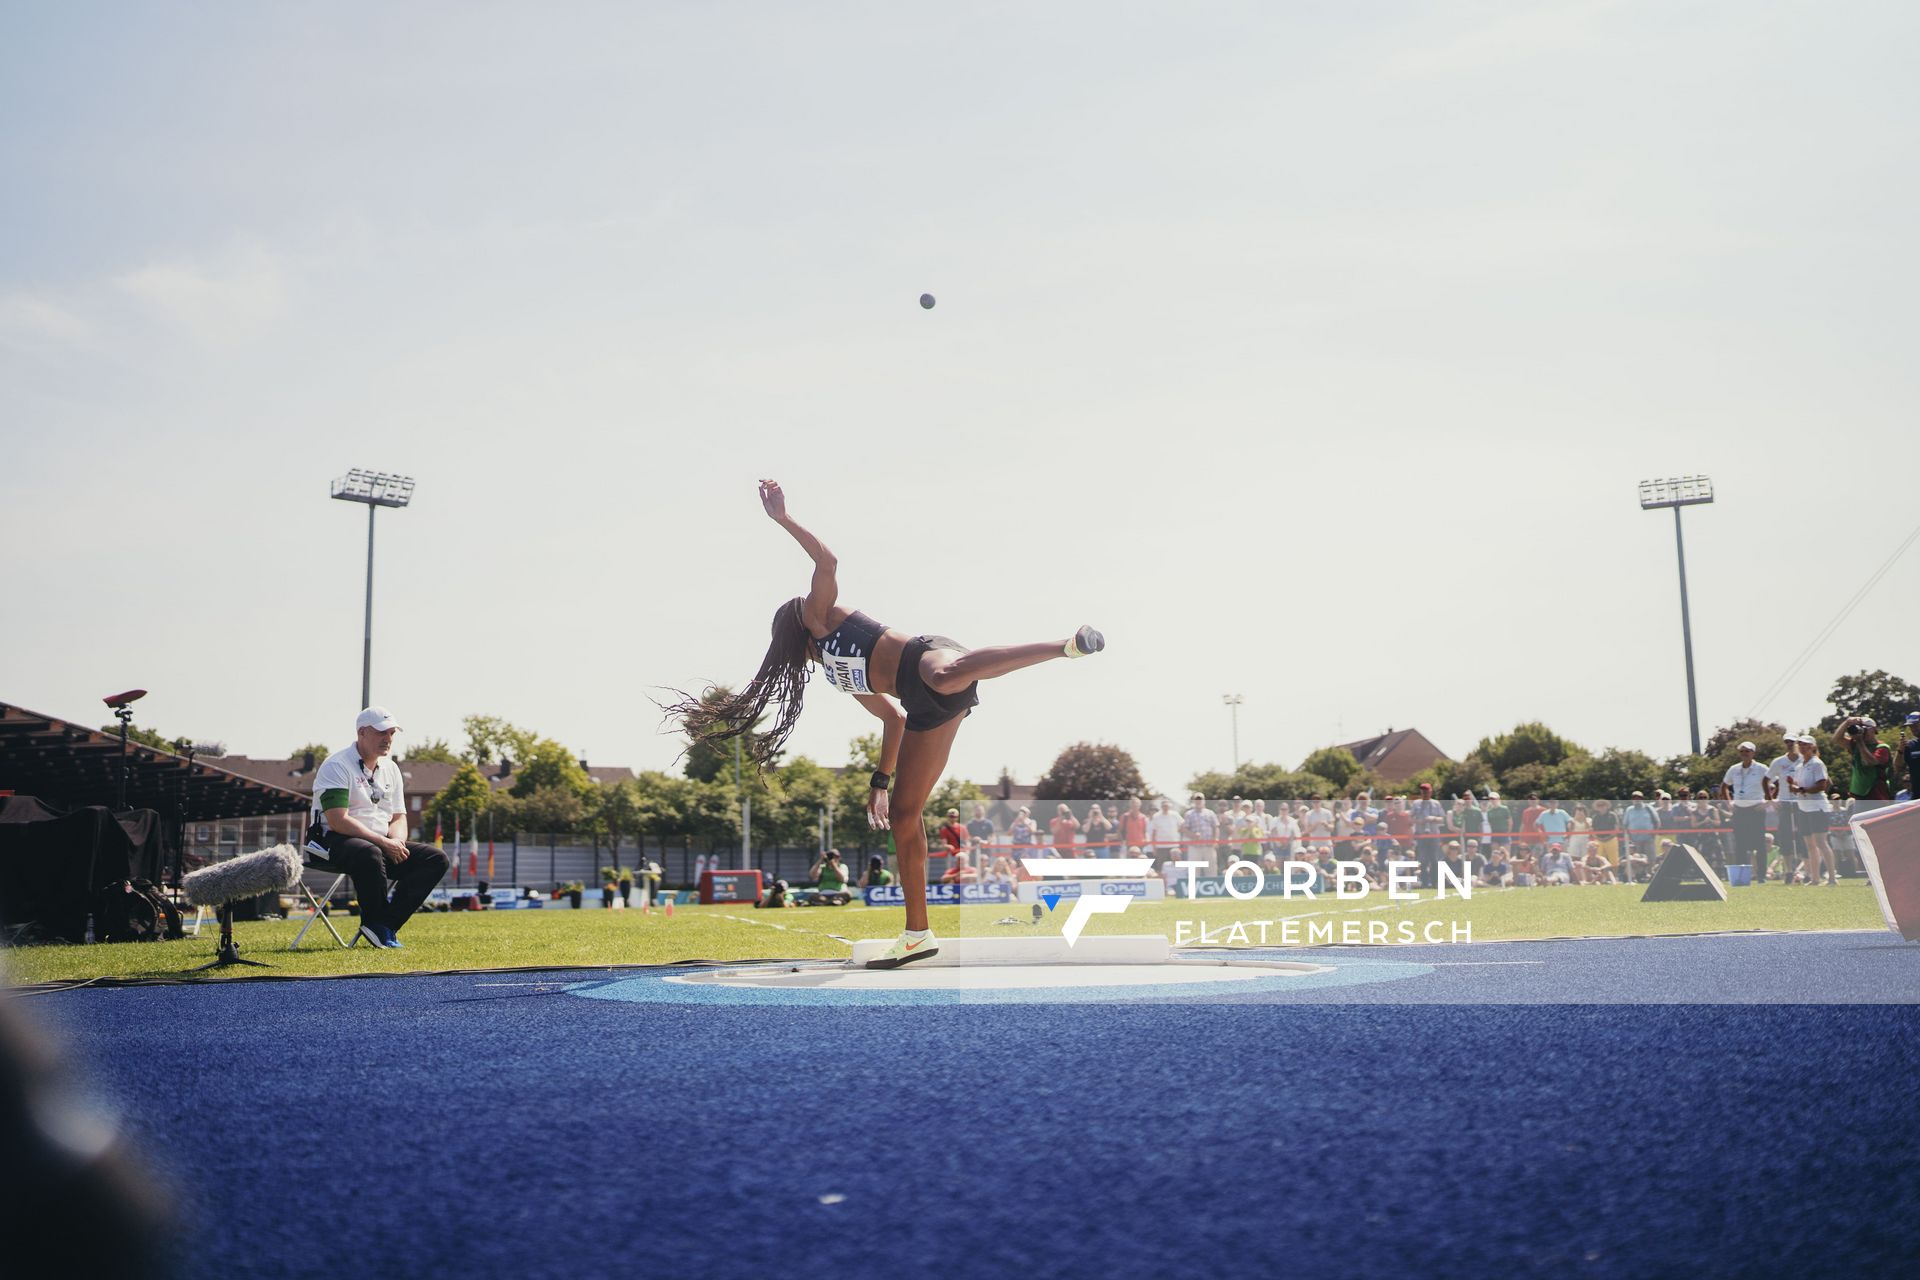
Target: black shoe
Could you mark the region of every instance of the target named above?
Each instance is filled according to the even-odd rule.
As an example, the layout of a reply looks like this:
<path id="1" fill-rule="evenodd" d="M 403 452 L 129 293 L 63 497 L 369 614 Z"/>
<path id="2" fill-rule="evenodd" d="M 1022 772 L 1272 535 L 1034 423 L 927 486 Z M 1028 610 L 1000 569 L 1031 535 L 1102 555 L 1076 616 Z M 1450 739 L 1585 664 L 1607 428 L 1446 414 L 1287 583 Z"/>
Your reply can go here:
<path id="1" fill-rule="evenodd" d="M 376 949 L 387 949 L 391 946 L 378 926 L 364 921 L 359 927 L 359 936 Z"/>
<path id="2" fill-rule="evenodd" d="M 1104 647 L 1104 638 L 1101 632 L 1088 625 L 1083 625 L 1068 644 L 1066 652 L 1068 657 L 1083 657 L 1102 651 Z"/>

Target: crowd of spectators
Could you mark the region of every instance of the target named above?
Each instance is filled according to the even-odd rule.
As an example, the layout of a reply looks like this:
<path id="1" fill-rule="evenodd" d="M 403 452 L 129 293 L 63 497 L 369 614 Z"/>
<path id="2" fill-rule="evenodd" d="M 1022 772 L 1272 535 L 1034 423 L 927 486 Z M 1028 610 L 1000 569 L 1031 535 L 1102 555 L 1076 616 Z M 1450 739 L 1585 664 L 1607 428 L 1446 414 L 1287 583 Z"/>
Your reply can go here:
<path id="1" fill-rule="evenodd" d="M 1871 720 L 1853 716 L 1839 725 L 1832 742 L 1852 766 L 1843 786 L 1830 775 L 1812 734 L 1790 735 L 1787 753 L 1763 766 L 1747 742 L 1717 788 L 1636 790 L 1623 799 L 1565 800 L 1533 793 L 1511 802 L 1492 789 L 1437 798 L 1429 782 L 1377 802 L 1368 792 L 1290 802 L 1191 795 L 1183 812 L 1168 798 L 1084 805 L 1056 802 L 1042 821 L 1022 806 L 1003 830 L 977 805 L 970 820 L 950 809 L 938 831 L 934 878 L 945 883 L 1028 880 L 1019 857 L 1147 857 L 1172 885 L 1177 861 L 1201 862 L 1201 875 L 1218 875 L 1235 859 L 1277 871 L 1285 861 L 1313 862 L 1330 881 L 1338 861 L 1360 862 L 1374 887 L 1386 887 L 1387 863 L 1413 862 L 1420 887 L 1434 887 L 1443 863 L 1454 878 L 1494 887 L 1640 883 L 1651 877 L 1670 843 L 1688 843 L 1724 875 L 1727 865 L 1751 865 L 1753 882 L 1834 883 L 1840 874 L 1861 874 L 1844 818 L 1895 800 L 1892 756 Z M 1908 718 L 1909 728 L 1920 734 L 1920 713 Z"/>

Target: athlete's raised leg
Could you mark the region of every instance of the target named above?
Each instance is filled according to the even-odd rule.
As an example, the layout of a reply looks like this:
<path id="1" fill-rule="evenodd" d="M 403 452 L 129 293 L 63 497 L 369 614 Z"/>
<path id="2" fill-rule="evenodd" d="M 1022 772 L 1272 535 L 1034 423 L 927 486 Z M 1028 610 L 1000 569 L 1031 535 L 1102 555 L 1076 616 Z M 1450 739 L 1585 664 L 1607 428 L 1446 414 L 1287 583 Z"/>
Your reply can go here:
<path id="1" fill-rule="evenodd" d="M 922 680 L 935 692 L 943 695 L 960 692 L 976 681 L 994 678 L 1053 659 L 1086 655 L 1104 648 L 1104 637 L 1091 627 L 1082 627 L 1075 636 L 1065 640 L 1002 646 L 991 646 L 973 650 L 933 649 L 922 655 L 920 666 Z"/>

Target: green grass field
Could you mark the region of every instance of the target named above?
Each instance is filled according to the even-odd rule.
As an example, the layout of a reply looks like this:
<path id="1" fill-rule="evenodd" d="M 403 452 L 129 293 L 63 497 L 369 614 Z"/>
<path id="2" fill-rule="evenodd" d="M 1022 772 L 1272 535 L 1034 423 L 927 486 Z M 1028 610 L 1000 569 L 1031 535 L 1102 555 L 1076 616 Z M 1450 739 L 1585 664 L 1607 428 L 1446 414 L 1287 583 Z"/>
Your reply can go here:
<path id="1" fill-rule="evenodd" d="M 893 936 L 903 925 L 899 909 L 821 908 L 761 911 L 745 906 L 681 907 L 674 916 L 589 908 L 417 915 L 404 930 L 405 950 L 342 949 L 317 925 L 299 951 L 288 950 L 300 921 L 241 923 L 235 929 L 242 956 L 270 964 L 271 969 L 231 968 L 219 976 L 319 976 L 452 970 L 633 965 L 784 958 L 845 958 L 849 939 Z M 1375 922 L 1396 931 L 1403 920 L 1419 940 L 1446 940 L 1455 924 L 1470 928 L 1473 941 L 1763 930 L 1877 929 L 1883 924 L 1869 884 L 1856 878 L 1833 888 L 1767 886 L 1732 890 L 1729 902 L 1641 904 L 1639 886 L 1594 886 L 1478 891 L 1470 901 L 1422 893 L 1416 902 L 1388 902 L 1379 894 L 1354 903 L 1323 898 L 1137 902 L 1124 913 L 1093 918 L 1089 933 L 1160 934 L 1193 945 L 1260 945 L 1259 921 L 1268 921 L 1267 945 L 1288 943 L 1278 922 L 1293 917 L 1299 946 L 1330 940 L 1307 932 L 1315 923 Z M 106 978 L 170 978 L 213 958 L 217 932 L 210 922 L 198 937 L 167 943 L 33 946 L 0 952 L 7 980 L 18 985 Z M 1057 934 L 1067 903 L 1035 924 L 1024 904 L 935 908 L 932 924 L 942 936 Z M 337 916 L 343 934 L 357 921 Z"/>

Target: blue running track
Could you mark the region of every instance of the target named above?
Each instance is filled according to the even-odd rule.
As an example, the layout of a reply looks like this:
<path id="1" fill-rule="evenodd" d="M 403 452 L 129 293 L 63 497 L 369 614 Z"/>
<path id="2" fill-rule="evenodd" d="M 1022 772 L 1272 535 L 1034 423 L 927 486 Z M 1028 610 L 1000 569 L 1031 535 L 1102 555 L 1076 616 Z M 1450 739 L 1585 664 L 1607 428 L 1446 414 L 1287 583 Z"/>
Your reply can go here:
<path id="1" fill-rule="evenodd" d="M 257 1276 L 1066 1277 L 1864 1275 L 1901 1271 L 1920 1255 L 1920 949 L 1874 933 L 1509 944 L 1287 953 L 1334 966 L 1327 978 L 1073 998 L 944 1000 L 791 992 L 734 999 L 668 982 L 660 972 L 521 974 L 84 989 L 26 1000 L 123 1112 L 184 1203 L 186 1274 Z"/>

